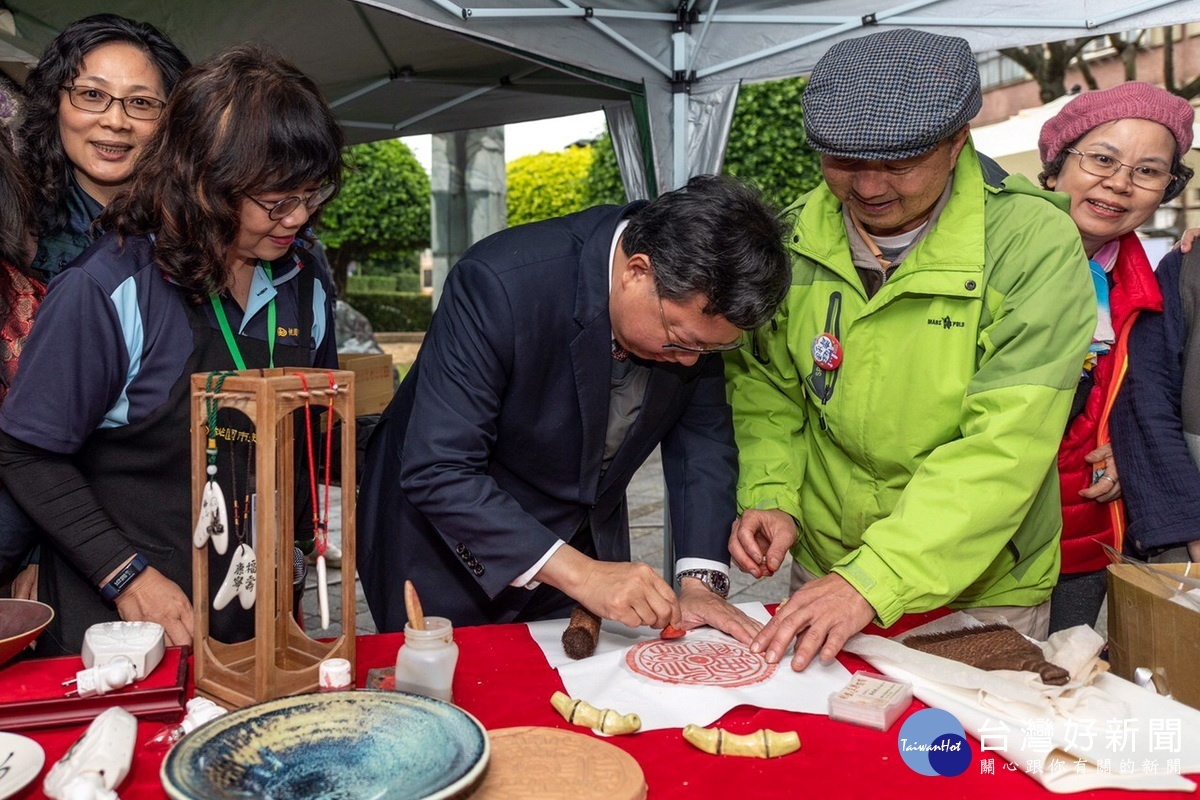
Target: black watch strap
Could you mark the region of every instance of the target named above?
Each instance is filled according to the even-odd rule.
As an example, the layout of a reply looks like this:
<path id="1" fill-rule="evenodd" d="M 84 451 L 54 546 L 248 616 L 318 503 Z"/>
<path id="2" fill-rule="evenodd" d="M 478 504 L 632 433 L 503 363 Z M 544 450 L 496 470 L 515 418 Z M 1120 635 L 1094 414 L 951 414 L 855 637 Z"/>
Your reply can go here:
<path id="1" fill-rule="evenodd" d="M 100 588 L 101 595 L 105 600 L 114 601 L 128 586 L 132 580 L 143 572 L 148 566 L 147 560 L 140 553 L 135 555 L 129 563 L 109 581 Z"/>

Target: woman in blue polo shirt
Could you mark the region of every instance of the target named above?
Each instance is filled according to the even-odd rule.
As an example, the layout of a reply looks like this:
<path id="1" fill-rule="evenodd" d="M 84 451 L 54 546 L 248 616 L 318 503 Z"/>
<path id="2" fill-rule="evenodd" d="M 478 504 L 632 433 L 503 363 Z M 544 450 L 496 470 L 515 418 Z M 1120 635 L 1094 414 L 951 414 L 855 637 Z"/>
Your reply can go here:
<path id="1" fill-rule="evenodd" d="M 40 652 L 78 652 L 88 626 L 108 619 L 147 620 L 163 624 L 170 644 L 190 644 L 192 626 L 189 378 L 192 373 L 272 366 L 337 367 L 330 285 L 296 241 L 325 202 L 335 194 L 342 163 L 340 129 L 314 84 L 291 65 L 250 45 L 231 49 L 185 74 L 172 95 L 154 137 L 147 143 L 128 193 L 112 200 L 101 219 L 107 233 L 59 280 L 40 310 L 16 379 L 0 415 L 0 476 L 46 534 L 38 596 L 58 609 L 57 617 L 39 643 Z M 238 495 L 246 490 L 250 436 L 229 436 L 218 445 L 222 481 L 242 475 Z M 253 631 L 253 613 L 234 603 L 212 616 L 211 632 L 224 642 L 243 639 Z M 235 547 L 219 555 L 210 547 L 211 597 L 227 572 Z M 251 433 L 245 417 L 223 420 L 221 426 Z"/>

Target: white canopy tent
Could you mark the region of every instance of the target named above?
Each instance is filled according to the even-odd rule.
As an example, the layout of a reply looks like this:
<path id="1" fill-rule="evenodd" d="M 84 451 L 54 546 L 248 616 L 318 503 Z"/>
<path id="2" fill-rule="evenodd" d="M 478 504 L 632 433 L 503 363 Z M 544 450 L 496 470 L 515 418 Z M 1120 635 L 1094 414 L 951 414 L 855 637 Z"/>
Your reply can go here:
<path id="1" fill-rule="evenodd" d="M 683 184 L 690 175 L 720 170 L 738 87 L 743 83 L 806 74 L 832 43 L 887 27 L 914 27 L 966 37 L 976 52 L 1080 36 L 1200 20 L 1200 2 L 1173 0 L 1130 3 L 1125 0 L 1067 0 L 1055 4 L 1050 15 L 1044 1 L 915 0 L 890 4 L 883 0 L 812 0 L 798 2 L 753 0 L 686 0 L 674 4 L 629 0 L 599 0 L 586 7 L 571 0 L 480 0 L 468 6 L 448 0 L 364 0 L 444 28 L 456 30 L 575 68 L 590 69 L 643 87 L 630 108 L 606 108 L 629 194 L 642 197 Z"/>
<path id="2" fill-rule="evenodd" d="M 893 25 L 965 36 L 978 51 L 1087 35 L 1200 20 L 1200 0 L 1061 0 L 1050 7 L 1042 0 L 780 0 L 594 0 L 586 6 L 571 0 L 479 0 L 468 6 L 449 0 L 208 0 L 203 3 L 167 3 L 148 0 L 6 0 L 14 21 L 12 33 L 0 29 L 0 43 L 19 53 L 36 54 L 52 36 L 76 18 L 103 10 L 155 23 L 197 60 L 237 41 L 260 40 L 283 52 L 323 85 L 352 141 L 488 126 L 605 108 L 631 196 L 648 196 L 683 183 L 690 175 L 719 170 L 739 84 L 805 74 L 831 43 Z"/>

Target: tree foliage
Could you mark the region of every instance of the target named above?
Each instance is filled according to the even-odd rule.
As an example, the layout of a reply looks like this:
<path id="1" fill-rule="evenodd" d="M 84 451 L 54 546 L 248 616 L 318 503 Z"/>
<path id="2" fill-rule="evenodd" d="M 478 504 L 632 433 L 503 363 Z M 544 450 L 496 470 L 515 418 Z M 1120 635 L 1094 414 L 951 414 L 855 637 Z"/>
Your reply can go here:
<path id="1" fill-rule="evenodd" d="M 573 146 L 559 152 L 547 152 L 518 158 L 507 165 L 507 221 L 509 227 L 573 213 L 586 207 L 585 183 L 593 157 L 593 149 L 589 146 Z"/>
<path id="2" fill-rule="evenodd" d="M 758 185 L 768 199 L 781 206 L 788 204 L 817 185 L 821 179 L 819 155 L 809 149 L 804 138 L 800 100 L 806 81 L 796 78 L 744 86 L 739 94 L 724 163 L 724 171 Z M 589 205 L 604 203 L 623 203 L 625 196 L 610 136 L 607 131 L 592 144 L 596 154 L 588 174 L 586 196 Z"/>
<path id="3" fill-rule="evenodd" d="M 610 134 L 607 129 L 592 142 L 593 158 L 587 173 L 584 192 L 586 205 L 591 206 L 608 204 L 623 205 L 628 202 Z"/>
<path id="4" fill-rule="evenodd" d="M 806 81 L 800 77 L 743 86 L 740 90 L 726 153 L 724 171 L 757 185 L 768 199 L 781 206 L 787 205 L 819 184 L 821 177 L 819 155 L 807 146 L 802 119 L 801 98 Z"/>
<path id="5" fill-rule="evenodd" d="M 430 182 L 425 170 L 406 145 L 396 139 L 351 146 L 346 151 L 347 168 L 344 172 L 341 192 L 324 211 L 318 234 L 326 248 L 339 288 L 345 289 L 346 269 L 350 262 L 381 258 L 404 259 L 407 253 L 427 247 L 430 241 Z"/>

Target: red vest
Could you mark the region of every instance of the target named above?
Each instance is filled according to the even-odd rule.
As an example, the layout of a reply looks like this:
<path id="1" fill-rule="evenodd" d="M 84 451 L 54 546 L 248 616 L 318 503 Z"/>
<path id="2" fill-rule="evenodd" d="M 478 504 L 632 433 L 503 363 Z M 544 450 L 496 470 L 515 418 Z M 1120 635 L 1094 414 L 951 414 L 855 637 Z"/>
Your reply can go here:
<path id="1" fill-rule="evenodd" d="M 1122 499 L 1107 504 L 1083 498 L 1078 493 L 1092 484 L 1092 465 L 1084 461 L 1087 454 L 1110 440 L 1108 426 L 1109 414 L 1124 377 L 1128 361 L 1128 337 L 1134 321 L 1142 310 L 1162 312 L 1162 298 L 1155 276 L 1142 247 L 1134 232 L 1121 237 L 1118 258 L 1111 275 L 1110 308 L 1116 340 L 1109 354 L 1100 357 L 1093 373 L 1095 383 L 1087 399 L 1083 412 L 1072 421 L 1060 446 L 1057 460 L 1063 509 L 1062 573 L 1078 573 L 1102 570 L 1109 562 L 1099 543 L 1121 549 L 1124 535 L 1124 516 Z"/>

